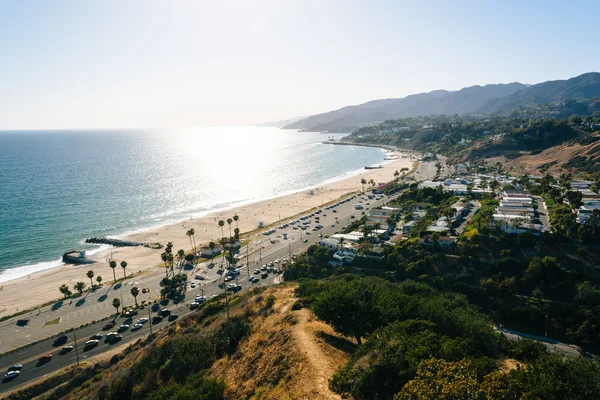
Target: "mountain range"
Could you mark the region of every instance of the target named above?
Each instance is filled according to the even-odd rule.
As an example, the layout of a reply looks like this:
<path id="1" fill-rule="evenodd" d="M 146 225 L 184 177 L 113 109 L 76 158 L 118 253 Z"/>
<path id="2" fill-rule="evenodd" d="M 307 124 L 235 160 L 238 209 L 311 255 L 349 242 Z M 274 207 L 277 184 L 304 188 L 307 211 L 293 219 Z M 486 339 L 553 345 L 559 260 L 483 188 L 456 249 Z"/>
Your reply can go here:
<path id="1" fill-rule="evenodd" d="M 483 86 L 472 86 L 455 91 L 441 90 L 411 95 L 401 98 L 373 100 L 359 105 L 347 106 L 340 109 L 307 117 L 283 126 L 284 129 L 297 129 L 320 132 L 351 132 L 361 126 L 378 123 L 390 119 L 430 115 L 491 115 L 496 114 L 503 115 L 535 105 L 540 105 L 572 99 L 590 99 L 600 95 L 600 73 L 591 72 L 566 80 L 548 81 L 533 85 L 528 85 L 516 82 L 505 84 L 491 84 Z"/>

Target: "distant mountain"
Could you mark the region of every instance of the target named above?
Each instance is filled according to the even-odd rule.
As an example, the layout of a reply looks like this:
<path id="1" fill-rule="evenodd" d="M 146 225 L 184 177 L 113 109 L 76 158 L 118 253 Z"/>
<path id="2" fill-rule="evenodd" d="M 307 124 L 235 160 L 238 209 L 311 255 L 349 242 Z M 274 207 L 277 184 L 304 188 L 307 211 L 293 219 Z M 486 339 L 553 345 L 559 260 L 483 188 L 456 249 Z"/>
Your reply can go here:
<path id="1" fill-rule="evenodd" d="M 493 114 L 505 114 L 533 105 L 541 105 L 550 103 L 556 101 L 563 101 L 571 99 L 581 100 L 584 99 L 591 99 L 600 95 L 600 73 L 591 72 L 566 80 L 549 81 L 530 86 L 505 97 L 490 100 L 479 112 Z"/>
<path id="2" fill-rule="evenodd" d="M 530 106 L 571 99 L 589 99 L 600 95 L 600 73 L 587 73 L 565 81 L 550 81 L 534 85 L 527 85 L 516 82 L 507 84 L 495 84 L 467 87 L 457 91 L 440 90 L 407 96 L 403 98 L 375 100 L 359 105 L 349 106 L 333 111 L 304 118 L 284 126 L 283 128 L 322 132 L 350 132 L 362 126 L 378 123 L 390 119 L 430 115 L 504 114 Z"/>
<path id="3" fill-rule="evenodd" d="M 256 126 L 267 127 L 283 127 L 286 125 L 294 123 L 307 117 L 308 116 L 298 116 L 300 117 L 296 117 L 283 120 L 268 122 L 260 123 L 256 124 Z"/>

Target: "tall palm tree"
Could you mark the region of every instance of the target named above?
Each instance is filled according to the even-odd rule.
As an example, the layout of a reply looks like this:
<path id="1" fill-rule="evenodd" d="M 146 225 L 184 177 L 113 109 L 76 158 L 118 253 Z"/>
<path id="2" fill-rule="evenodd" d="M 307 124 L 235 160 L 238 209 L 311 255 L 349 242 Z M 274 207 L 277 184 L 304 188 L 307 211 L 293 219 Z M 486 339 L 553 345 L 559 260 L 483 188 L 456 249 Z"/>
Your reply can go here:
<path id="1" fill-rule="evenodd" d="M 368 184 L 367 183 L 366 179 L 364 178 L 362 178 L 360 182 L 362 186 L 362 191 L 364 194 L 364 185 Z"/>
<path id="2" fill-rule="evenodd" d="M 213 257 L 214 258 L 213 250 L 216 248 L 217 244 L 213 241 L 209 242 L 209 245 L 208 245 L 211 251 L 211 261 Z"/>
<path id="3" fill-rule="evenodd" d="M 221 237 L 225 237 L 224 236 L 223 228 L 225 223 L 223 220 L 219 220 L 218 223 L 219 226 L 221 227 L 222 235 Z"/>
<path id="4" fill-rule="evenodd" d="M 115 307 L 118 315 L 119 312 L 119 308 L 121 305 L 121 303 L 119 299 L 118 298 L 114 298 L 112 302 L 113 307 Z"/>
<path id="5" fill-rule="evenodd" d="M 120 265 L 123 269 L 124 279 L 126 279 L 126 271 L 127 263 L 126 261 L 122 261 L 120 264 Z"/>
<path id="6" fill-rule="evenodd" d="M 65 299 L 66 299 L 69 293 L 69 287 L 66 285 L 64 284 L 59 287 L 60 292 L 63 294 Z"/>
<path id="7" fill-rule="evenodd" d="M 181 268 L 182 264 L 183 266 L 183 262 L 185 255 L 185 251 L 183 249 L 179 249 L 177 253 L 178 259 Z"/>
<path id="8" fill-rule="evenodd" d="M 91 287 L 95 286 L 93 284 L 92 278 L 94 277 L 94 272 L 93 270 L 89 270 L 86 275 L 87 275 L 87 276 L 90 280 L 90 287 Z"/>
<path id="9" fill-rule="evenodd" d="M 99 286 L 100 286 L 103 279 L 102 276 L 97 276 L 96 278 L 96 282 L 97 281 Z"/>
<path id="10" fill-rule="evenodd" d="M 132 287 L 130 293 L 131 291 L 131 294 L 134 298 L 135 304 L 137 309 L 138 306 L 137 299 L 138 294 L 139 296 L 139 289 L 136 287 Z"/>
<path id="11" fill-rule="evenodd" d="M 230 238 L 232 237 L 231 230 L 231 225 L 233 221 L 233 219 L 229 218 L 228 217 L 227 222 L 229 226 L 229 230 Z"/>
<path id="12" fill-rule="evenodd" d="M 110 260 L 109 263 L 110 268 L 112 268 L 113 272 L 114 282 L 116 285 L 116 278 L 115 269 L 117 266 L 117 262 L 114 260 Z"/>
<path id="13" fill-rule="evenodd" d="M 174 273 L 173 268 L 174 258 L 173 254 L 168 254 L 168 260 L 167 260 L 170 266 L 171 272 Z"/>
<path id="14" fill-rule="evenodd" d="M 196 255 L 196 248 L 195 239 L 194 234 L 195 236 L 195 230 L 192 228 L 188 230 L 186 234 L 189 238 L 190 239 L 190 243 L 193 249 L 193 253 L 195 257 Z"/>
<path id="15" fill-rule="evenodd" d="M 84 290 L 86 285 L 85 283 L 80 281 L 81 282 L 77 282 L 74 286 L 75 290 L 77 290 L 79 293 L 81 295 L 83 291 Z"/>
<path id="16" fill-rule="evenodd" d="M 233 219 L 236 223 L 236 226 L 239 230 L 239 223 L 238 225 L 239 217 L 236 213 L 233 217 Z"/>
<path id="17" fill-rule="evenodd" d="M 172 253 L 173 242 L 168 242 L 166 246 L 165 250 L 168 254 Z"/>
<path id="18" fill-rule="evenodd" d="M 223 260 L 222 263 L 222 265 L 225 259 L 225 247 L 227 243 L 227 242 L 226 238 L 223 237 L 220 242 L 222 247 Z"/>

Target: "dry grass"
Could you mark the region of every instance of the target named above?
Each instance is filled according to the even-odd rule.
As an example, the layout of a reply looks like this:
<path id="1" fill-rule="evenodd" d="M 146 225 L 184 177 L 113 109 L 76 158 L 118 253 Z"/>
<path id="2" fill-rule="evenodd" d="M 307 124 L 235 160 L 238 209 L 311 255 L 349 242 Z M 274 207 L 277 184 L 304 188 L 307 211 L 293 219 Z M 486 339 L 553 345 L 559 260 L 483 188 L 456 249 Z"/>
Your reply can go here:
<path id="1" fill-rule="evenodd" d="M 294 285 L 287 285 L 282 287 L 268 289 L 259 296 L 263 298 L 271 294 L 276 298 L 274 307 L 268 314 L 255 318 L 253 322 L 253 334 L 241 344 L 238 353 L 229 358 L 219 360 L 211 370 L 211 375 L 224 377 L 227 386 L 226 399 L 341 399 L 338 395 L 331 392 L 328 387 L 328 380 L 338 367 L 346 363 L 353 348 L 353 344 L 336 334 L 330 326 L 313 318 L 311 312 L 306 309 L 291 311 L 295 299 L 293 295 Z M 249 300 L 249 304 L 256 301 L 257 297 Z"/>

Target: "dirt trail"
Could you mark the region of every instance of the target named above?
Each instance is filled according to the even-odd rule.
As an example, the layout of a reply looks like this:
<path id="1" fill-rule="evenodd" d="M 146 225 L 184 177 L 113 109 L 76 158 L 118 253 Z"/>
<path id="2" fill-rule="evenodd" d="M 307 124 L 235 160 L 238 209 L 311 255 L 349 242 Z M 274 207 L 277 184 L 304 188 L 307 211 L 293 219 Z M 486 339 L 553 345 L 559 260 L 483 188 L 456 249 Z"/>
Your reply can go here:
<path id="1" fill-rule="evenodd" d="M 297 343 L 299 352 L 307 357 L 310 368 L 306 370 L 310 376 L 309 382 L 313 382 L 314 388 L 315 399 L 341 399 L 341 397 L 330 390 L 328 386 L 328 380 L 334 374 L 338 367 L 332 360 L 330 355 L 323 350 L 322 344 L 318 343 L 315 335 L 315 331 L 314 327 L 310 325 L 311 313 L 306 309 L 302 309 L 294 312 L 298 322 L 293 326 L 292 333 L 294 338 Z"/>

